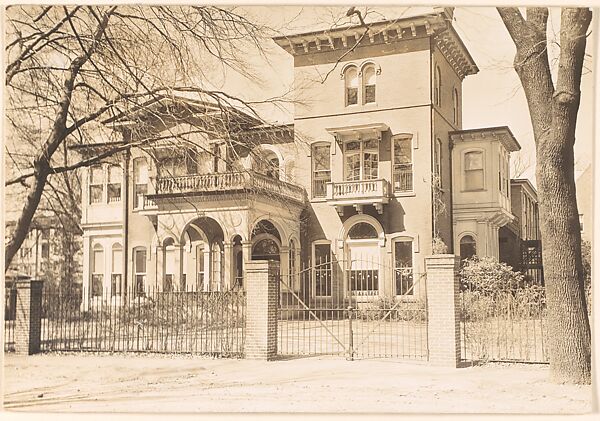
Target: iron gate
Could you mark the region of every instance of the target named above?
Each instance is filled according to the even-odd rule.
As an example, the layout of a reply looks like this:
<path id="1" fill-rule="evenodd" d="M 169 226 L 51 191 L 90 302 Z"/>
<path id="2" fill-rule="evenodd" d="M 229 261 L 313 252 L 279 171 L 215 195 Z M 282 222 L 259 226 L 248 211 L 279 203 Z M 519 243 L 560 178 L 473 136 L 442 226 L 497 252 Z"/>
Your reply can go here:
<path id="1" fill-rule="evenodd" d="M 278 353 L 282 355 L 341 355 L 349 359 L 360 358 L 379 358 L 386 357 L 419 360 L 427 360 L 427 336 L 426 283 L 424 274 L 414 274 L 411 268 L 397 268 L 374 261 L 354 259 L 349 261 L 320 261 L 313 266 L 308 265 L 300 270 L 280 275 L 280 303 L 278 313 Z"/>

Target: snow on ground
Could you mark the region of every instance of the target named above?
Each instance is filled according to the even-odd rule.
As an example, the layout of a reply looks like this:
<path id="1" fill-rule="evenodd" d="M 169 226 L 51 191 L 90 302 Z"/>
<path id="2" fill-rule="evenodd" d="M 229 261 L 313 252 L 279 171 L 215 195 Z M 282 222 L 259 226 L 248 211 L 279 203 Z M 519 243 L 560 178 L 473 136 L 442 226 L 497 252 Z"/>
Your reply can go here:
<path id="1" fill-rule="evenodd" d="M 3 384 L 5 411 L 90 412 L 108 411 L 133 412 L 252 412 L 449 413 L 586 413 L 591 410 L 592 386 L 558 385 L 548 382 L 548 365 L 493 364 L 457 369 L 435 367 L 424 364 L 389 359 L 348 361 L 338 357 L 314 357 L 263 362 L 233 359 L 215 359 L 182 355 L 73 353 L 69 354 L 41 354 L 28 357 L 5 355 Z"/>

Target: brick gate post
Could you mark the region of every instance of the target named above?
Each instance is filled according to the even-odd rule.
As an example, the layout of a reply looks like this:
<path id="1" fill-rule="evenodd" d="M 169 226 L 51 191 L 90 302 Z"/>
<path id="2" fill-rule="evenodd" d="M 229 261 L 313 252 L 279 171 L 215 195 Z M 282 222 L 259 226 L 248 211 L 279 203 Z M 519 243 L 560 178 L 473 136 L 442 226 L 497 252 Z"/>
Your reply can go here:
<path id="1" fill-rule="evenodd" d="M 244 350 L 246 359 L 269 360 L 275 358 L 277 351 L 277 314 L 279 295 L 279 266 L 278 262 L 268 261 L 247 261 L 245 265 L 246 315 L 246 330 Z"/>
<path id="2" fill-rule="evenodd" d="M 429 256 L 425 258 L 427 277 L 426 285 L 427 293 L 428 321 L 428 338 L 429 362 L 435 365 L 457 367 L 460 362 L 460 327 L 459 304 L 459 281 L 458 274 L 461 257 L 447 254 Z"/>
<path id="3" fill-rule="evenodd" d="M 15 354 L 30 355 L 40 352 L 41 343 L 42 289 L 43 281 L 37 280 L 18 280 L 16 283 L 16 291 L 17 295 L 16 304 L 15 329 L 14 333 L 15 345 Z"/>

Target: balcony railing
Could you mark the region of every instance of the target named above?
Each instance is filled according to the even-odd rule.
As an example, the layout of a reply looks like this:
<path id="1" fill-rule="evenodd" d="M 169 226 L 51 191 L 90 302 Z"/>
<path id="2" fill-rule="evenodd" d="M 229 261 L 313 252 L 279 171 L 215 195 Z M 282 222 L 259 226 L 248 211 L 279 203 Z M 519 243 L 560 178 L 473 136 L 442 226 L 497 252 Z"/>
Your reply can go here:
<path id="1" fill-rule="evenodd" d="M 376 179 L 374 180 L 346 181 L 347 182 L 333 182 L 327 183 L 327 187 L 326 200 L 333 205 L 339 206 L 352 205 L 356 206 L 366 204 L 373 204 L 381 214 L 382 210 L 382 205 L 388 203 L 389 199 L 388 185 L 388 181 L 384 179 Z"/>
<path id="2" fill-rule="evenodd" d="M 217 173 L 158 178 L 156 188 L 156 195 L 186 193 L 230 192 L 242 190 L 251 191 L 259 191 L 269 193 L 275 193 L 288 199 L 292 199 L 300 202 L 304 202 L 304 188 L 252 171 L 240 172 Z"/>
<path id="3" fill-rule="evenodd" d="M 367 201 L 375 201 L 387 203 L 388 195 L 388 184 L 387 180 L 381 179 L 376 179 L 374 180 L 368 180 L 339 182 L 335 183 L 333 182 L 327 183 L 327 200 L 330 201 L 350 200 L 363 199 Z"/>

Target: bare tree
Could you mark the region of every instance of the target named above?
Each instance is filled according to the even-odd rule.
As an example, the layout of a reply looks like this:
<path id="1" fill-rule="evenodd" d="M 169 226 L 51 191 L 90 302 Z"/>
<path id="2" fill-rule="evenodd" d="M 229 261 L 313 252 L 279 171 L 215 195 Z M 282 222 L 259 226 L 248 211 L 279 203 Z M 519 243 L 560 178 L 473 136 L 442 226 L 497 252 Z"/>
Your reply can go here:
<path id="1" fill-rule="evenodd" d="M 511 165 L 510 174 L 511 178 L 521 178 L 531 167 L 531 157 L 522 150 L 520 150 L 513 155 L 515 156 L 511 156 Z"/>
<path id="2" fill-rule="evenodd" d="M 574 166 L 574 154 L 575 130 L 580 100 L 580 84 L 585 53 L 586 37 L 592 14 L 588 8 L 563 8 L 561 14 L 560 41 L 560 52 L 556 82 L 553 82 L 548 57 L 547 23 L 549 13 L 547 8 L 527 8 L 525 18 L 516 7 L 497 9 L 516 46 L 515 69 L 519 77 L 527 99 L 533 129 L 537 155 L 536 176 L 540 205 L 540 224 L 543 249 L 543 260 L 549 318 L 549 341 L 551 376 L 555 382 L 582 383 L 591 383 L 591 336 L 584 291 L 584 276 L 581 255 L 581 240 L 575 191 Z"/>
<path id="3" fill-rule="evenodd" d="M 92 165 L 114 154 L 161 140 L 159 135 L 147 128 L 163 122 L 165 118 L 189 120 L 186 110 L 157 110 L 156 104 L 165 98 L 173 98 L 176 92 L 194 93 L 202 101 L 215 103 L 221 111 L 221 129 L 242 131 L 243 123 L 232 129 L 228 116 L 233 108 L 245 108 L 250 121 L 262 121 L 253 110 L 253 104 L 214 89 L 208 89 L 215 74 L 230 68 L 250 79 L 255 76 L 244 59 L 250 49 L 262 53 L 263 36 L 267 28 L 251 22 L 233 8 L 210 6 L 50 6 L 12 6 L 7 9 L 6 44 L 6 78 L 8 134 L 7 156 L 14 161 L 14 171 L 9 172 L 6 187 L 25 189 L 22 208 L 5 252 L 5 271 L 24 240 L 33 217 L 45 192 L 54 185 L 61 184 L 62 199 L 54 204 L 72 204 L 77 201 L 68 177 L 56 178 L 85 166 Z M 134 142 L 114 143 L 119 119 L 114 117 L 133 112 L 139 116 L 134 129 Z M 70 146 L 96 143 L 100 141 L 111 143 L 111 147 L 94 156 L 79 159 L 68 153 Z M 205 133 L 215 129 L 202 124 L 193 130 Z"/>

